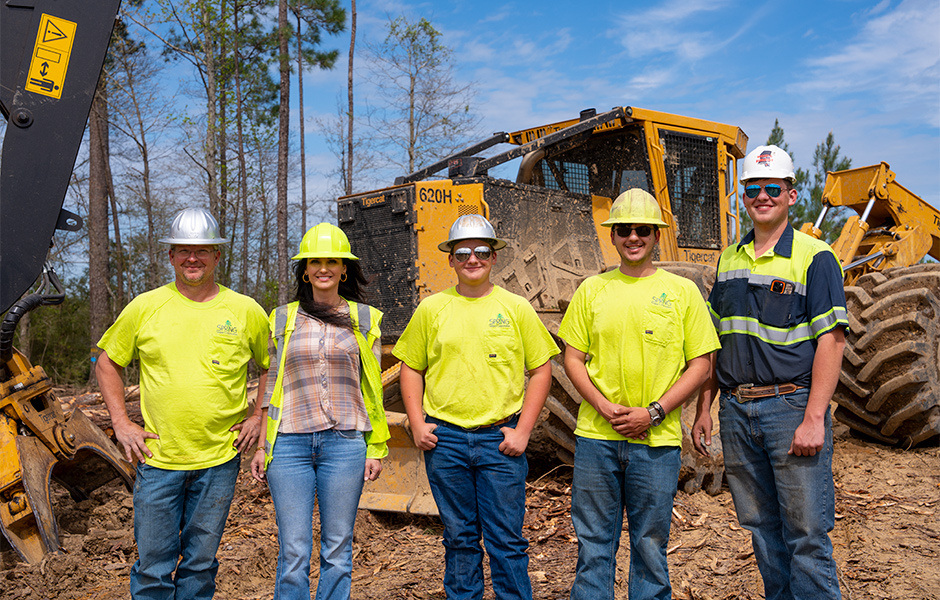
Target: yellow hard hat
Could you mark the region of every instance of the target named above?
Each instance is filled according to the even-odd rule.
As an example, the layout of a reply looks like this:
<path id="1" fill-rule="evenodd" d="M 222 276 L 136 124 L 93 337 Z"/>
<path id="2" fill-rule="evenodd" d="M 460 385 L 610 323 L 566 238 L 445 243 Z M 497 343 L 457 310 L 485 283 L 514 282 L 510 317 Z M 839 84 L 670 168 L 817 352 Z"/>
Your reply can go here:
<path id="1" fill-rule="evenodd" d="M 613 203 L 608 219 L 600 225 L 610 227 L 616 224 L 644 224 L 655 225 L 661 228 L 670 227 L 662 218 L 662 212 L 655 198 L 650 194 L 642 189 L 634 188 L 620 194 Z"/>
<path id="2" fill-rule="evenodd" d="M 346 235 L 341 229 L 334 225 L 323 222 L 309 229 L 304 236 L 300 244 L 298 254 L 291 258 L 295 259 L 318 258 L 343 258 L 355 260 L 360 260 L 352 254 L 350 244 Z"/>

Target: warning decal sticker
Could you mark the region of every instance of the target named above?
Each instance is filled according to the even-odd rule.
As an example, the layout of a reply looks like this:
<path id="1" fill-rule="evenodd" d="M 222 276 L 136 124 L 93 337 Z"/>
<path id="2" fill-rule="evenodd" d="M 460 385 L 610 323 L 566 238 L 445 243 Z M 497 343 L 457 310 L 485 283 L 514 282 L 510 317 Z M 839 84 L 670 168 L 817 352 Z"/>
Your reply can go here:
<path id="1" fill-rule="evenodd" d="M 30 64 L 25 90 L 59 99 L 61 96 L 77 25 L 73 22 L 43 13 L 41 20 Z"/>

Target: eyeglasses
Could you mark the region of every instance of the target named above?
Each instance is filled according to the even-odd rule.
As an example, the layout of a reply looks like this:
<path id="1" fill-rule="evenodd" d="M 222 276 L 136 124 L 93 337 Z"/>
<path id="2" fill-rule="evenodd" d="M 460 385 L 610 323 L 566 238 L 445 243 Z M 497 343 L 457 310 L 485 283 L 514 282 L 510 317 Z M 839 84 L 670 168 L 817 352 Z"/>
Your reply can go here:
<path id="1" fill-rule="evenodd" d="M 765 186 L 762 186 L 755 184 L 745 186 L 745 193 L 747 197 L 752 199 L 758 197 L 762 188 L 770 198 L 777 198 L 784 189 L 778 184 L 769 184 Z"/>
<path id="2" fill-rule="evenodd" d="M 214 250 L 204 249 L 191 250 L 180 248 L 174 248 L 174 254 L 178 259 L 182 258 L 187 259 L 194 254 L 197 259 L 203 261 L 208 259 L 215 252 Z"/>
<path id="3" fill-rule="evenodd" d="M 639 237 L 647 237 L 657 230 L 656 226 L 644 225 L 632 226 L 630 225 L 618 224 L 614 226 L 615 233 L 620 237 L 625 238 L 630 236 L 632 232 L 636 232 Z"/>
<path id="4" fill-rule="evenodd" d="M 464 263 L 470 258 L 471 254 L 475 255 L 478 260 L 485 261 L 491 258 L 493 251 L 489 246 L 479 246 L 472 249 L 466 247 L 457 249 L 453 251 L 453 256 L 458 263 Z"/>

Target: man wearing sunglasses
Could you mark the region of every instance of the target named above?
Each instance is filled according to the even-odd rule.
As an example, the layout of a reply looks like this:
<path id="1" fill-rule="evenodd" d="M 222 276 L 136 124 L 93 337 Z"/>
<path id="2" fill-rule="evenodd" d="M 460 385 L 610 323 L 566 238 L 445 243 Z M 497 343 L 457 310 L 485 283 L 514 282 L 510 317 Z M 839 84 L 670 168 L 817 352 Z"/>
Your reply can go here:
<path id="1" fill-rule="evenodd" d="M 400 385 L 415 444 L 424 451 L 428 480 L 444 526 L 445 567 L 444 586 L 448 600 L 481 600 L 484 594 L 482 535 L 489 555 L 493 590 L 498 599 L 532 600 L 528 571 L 527 541 L 521 532 L 525 510 L 526 446 L 551 384 L 550 358 L 560 351 L 528 301 L 490 282 L 490 273 L 505 242 L 496 238 L 492 225 L 481 215 L 466 215 L 457 219 L 450 229 L 449 239 L 438 246 L 448 254 L 448 265 L 455 271 L 457 285 L 422 300 L 392 352 L 402 361 Z"/>
<path id="2" fill-rule="evenodd" d="M 841 264 L 827 244 L 793 229 L 788 220 L 788 208 L 797 201 L 792 160 L 783 150 L 773 145 L 758 147 L 746 156 L 743 167 L 744 205 L 755 226 L 740 242 L 727 248 L 720 257 L 716 282 L 709 297 L 709 306 L 722 343 L 713 376 L 703 388 L 692 433 L 693 442 L 700 453 L 707 456 L 712 426 L 709 406 L 719 397 L 719 417 L 726 474 L 740 523 L 752 533 L 752 542 L 767 599 L 841 599 L 829 532 L 834 526 L 834 498 L 830 401 L 840 374 L 847 321 Z"/>
<path id="3" fill-rule="evenodd" d="M 571 600 L 613 600 L 617 550 L 626 509 L 630 545 L 629 598 L 634 599 L 665 599 L 672 598 L 666 556 L 672 512 L 680 468 L 682 403 L 709 377 L 710 355 L 719 345 L 703 299 L 695 283 L 656 267 L 652 258 L 660 237 L 660 229 L 668 226 L 654 197 L 640 188 L 621 193 L 612 206 L 609 219 L 601 225 L 611 228 L 610 240 L 621 257 L 619 268 L 586 279 L 576 290 L 558 332 L 566 342 L 565 371 L 583 398 L 578 415 L 571 515 L 580 546 Z"/>

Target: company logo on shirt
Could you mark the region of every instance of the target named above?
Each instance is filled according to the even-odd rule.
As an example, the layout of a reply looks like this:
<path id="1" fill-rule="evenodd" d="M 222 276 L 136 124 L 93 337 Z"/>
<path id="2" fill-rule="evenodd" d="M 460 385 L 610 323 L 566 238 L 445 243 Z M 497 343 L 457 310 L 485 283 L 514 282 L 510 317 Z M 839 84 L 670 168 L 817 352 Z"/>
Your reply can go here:
<path id="1" fill-rule="evenodd" d="M 511 325 L 511 321 L 504 317 L 500 312 L 496 317 L 489 320 L 489 326 L 492 328 L 509 328 Z"/>
<path id="2" fill-rule="evenodd" d="M 651 300 L 652 304 L 669 308 L 671 305 L 671 301 L 667 298 L 666 293 L 663 293 L 659 296 L 654 296 Z"/>
<path id="3" fill-rule="evenodd" d="M 233 336 L 238 336 L 238 330 L 237 326 L 232 324 L 230 320 L 226 320 L 225 323 L 217 324 L 217 333 L 222 335 Z"/>

